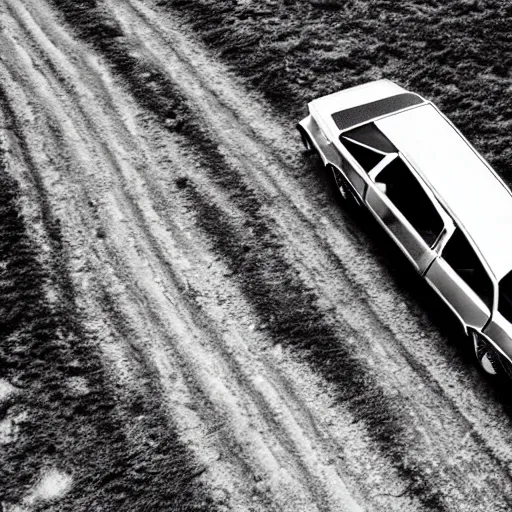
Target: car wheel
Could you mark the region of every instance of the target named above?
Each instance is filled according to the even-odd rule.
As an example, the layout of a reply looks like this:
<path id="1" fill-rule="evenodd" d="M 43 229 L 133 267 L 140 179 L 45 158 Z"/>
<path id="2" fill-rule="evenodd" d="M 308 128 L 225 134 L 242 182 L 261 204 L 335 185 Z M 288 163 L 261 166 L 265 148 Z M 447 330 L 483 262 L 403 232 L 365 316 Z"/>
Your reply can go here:
<path id="1" fill-rule="evenodd" d="M 348 186 L 345 181 L 345 179 L 341 172 L 335 167 L 330 167 L 333 175 L 334 181 L 339 193 L 343 200 L 348 200 L 350 197 L 349 193 Z"/>
<path id="2" fill-rule="evenodd" d="M 475 353 L 478 363 L 485 372 L 490 375 L 496 375 L 504 370 L 504 368 L 500 360 L 500 354 L 478 333 L 472 330 L 471 335 Z"/>
<path id="3" fill-rule="evenodd" d="M 359 206 L 359 202 L 356 198 L 345 177 L 340 170 L 332 166 L 328 166 L 331 171 L 336 189 L 338 193 L 339 198 L 345 203 L 349 203 L 354 206 Z"/>
<path id="4" fill-rule="evenodd" d="M 305 153 L 306 155 L 310 155 L 314 153 L 316 151 L 308 135 L 302 126 L 298 125 L 297 128 L 301 136 L 302 141 L 305 149 Z"/>

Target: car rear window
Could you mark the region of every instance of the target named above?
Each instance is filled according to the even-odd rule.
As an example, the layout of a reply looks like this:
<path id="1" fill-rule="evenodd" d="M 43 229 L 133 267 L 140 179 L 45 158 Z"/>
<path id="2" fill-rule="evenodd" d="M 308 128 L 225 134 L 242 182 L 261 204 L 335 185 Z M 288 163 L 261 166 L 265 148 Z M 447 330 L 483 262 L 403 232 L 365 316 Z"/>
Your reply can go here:
<path id="1" fill-rule="evenodd" d="M 411 93 L 403 93 L 398 95 L 393 96 L 334 113 L 332 117 L 336 125 L 340 130 L 344 130 L 356 125 L 366 122 L 383 115 L 392 113 L 411 106 L 418 105 L 424 102 L 422 98 L 415 94 Z"/>
<path id="2" fill-rule="evenodd" d="M 354 129 L 344 132 L 341 137 L 342 142 L 347 138 L 373 148 L 378 151 L 388 154 L 389 153 L 397 153 L 397 148 L 392 143 L 378 128 L 374 123 L 368 123 Z"/>
<path id="3" fill-rule="evenodd" d="M 366 172 L 370 172 L 388 153 L 396 153 L 397 149 L 377 127 L 374 123 L 367 123 L 367 124 L 345 132 L 339 137 L 342 143 Z"/>

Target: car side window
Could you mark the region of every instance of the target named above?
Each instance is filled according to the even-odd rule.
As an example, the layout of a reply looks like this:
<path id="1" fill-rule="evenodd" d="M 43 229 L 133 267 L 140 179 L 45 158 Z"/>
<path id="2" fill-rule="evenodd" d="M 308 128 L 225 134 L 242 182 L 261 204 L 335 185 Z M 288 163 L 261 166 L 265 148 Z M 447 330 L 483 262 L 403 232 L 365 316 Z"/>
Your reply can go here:
<path id="1" fill-rule="evenodd" d="M 454 232 L 443 249 L 441 256 L 466 283 L 482 300 L 490 309 L 492 308 L 493 294 L 493 284 L 479 257 L 474 250 L 465 236 L 458 227 Z"/>
<path id="2" fill-rule="evenodd" d="M 433 245 L 438 238 L 444 226 L 442 218 L 435 206 L 417 179 L 403 161 L 399 158 L 395 158 L 376 176 L 375 181 L 378 187 L 405 217 L 429 246 Z"/>

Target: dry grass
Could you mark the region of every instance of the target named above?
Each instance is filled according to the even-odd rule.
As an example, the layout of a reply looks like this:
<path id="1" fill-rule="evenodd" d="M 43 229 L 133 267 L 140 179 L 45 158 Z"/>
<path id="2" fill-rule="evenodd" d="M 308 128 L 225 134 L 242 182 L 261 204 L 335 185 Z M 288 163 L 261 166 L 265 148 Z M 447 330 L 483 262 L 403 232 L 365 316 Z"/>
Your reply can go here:
<path id="1" fill-rule="evenodd" d="M 388 77 L 434 100 L 491 160 L 506 179 L 512 180 L 508 168 L 511 158 L 509 126 L 511 117 L 509 68 L 512 61 L 508 32 L 512 9 L 491 1 L 413 2 L 334 0 L 241 2 L 236 0 L 160 0 L 160 5 L 180 10 L 193 24 L 199 35 L 252 86 L 262 92 L 292 125 L 303 114 L 306 103 L 314 97 L 380 77 Z M 238 273 L 240 287 L 257 312 L 269 335 L 277 342 L 298 348 L 326 378 L 339 384 L 340 395 L 402 475 L 412 481 L 409 491 L 418 494 L 426 509 L 443 510 L 443 499 L 436 495 L 422 469 L 404 461 L 402 454 L 412 435 L 397 403 L 384 395 L 370 373 L 336 338 L 350 336 L 351 332 L 338 332 L 318 305 L 317 295 L 304 284 L 293 265 L 284 258 L 270 222 L 264 217 L 253 191 L 230 171 L 215 143 L 206 136 L 175 86 L 162 71 L 136 57 L 124 35 L 99 0 L 51 0 L 78 35 L 102 53 L 114 71 L 138 101 L 166 126 L 181 133 L 204 157 L 210 176 L 232 193 L 233 203 L 243 214 L 244 226 L 235 225 L 189 181 L 179 178 L 176 183 L 197 213 L 198 223 L 234 273 Z M 23 346 L 26 356 L 4 362 L 24 372 L 27 386 L 77 372 L 71 362 L 78 358 L 88 374 L 96 375 L 94 401 L 75 403 L 48 383 L 48 394 L 33 394 L 34 417 L 47 427 L 44 438 L 28 438 L 35 425 L 27 426 L 27 446 L 8 454 L 11 462 L 4 474 L 14 482 L 6 498 L 16 500 L 15 485 L 31 484 L 43 461 L 70 448 L 74 425 L 85 424 L 91 433 L 68 458 L 78 451 L 83 458 L 82 492 L 94 491 L 114 509 L 133 510 L 193 509 L 195 492 L 190 482 L 195 470 L 187 464 L 187 454 L 171 431 L 164 435 L 159 424 L 158 405 L 147 396 L 134 397 L 133 414 L 154 408 L 153 423 L 147 427 L 162 443 L 156 452 L 143 447 L 136 453 L 130 452 L 120 432 L 123 412 L 118 410 L 97 355 L 79 342 L 74 352 L 62 345 L 54 347 L 60 358 L 53 368 L 52 344 L 44 340 L 37 346 Z M 26 259 L 20 262 L 20 272 L 34 272 L 32 291 L 22 288 L 6 302 L 33 312 L 36 320 L 48 314 L 39 296 L 38 269 L 27 245 Z M 2 223 L 15 222 L 16 234 L 6 237 L 2 254 L 11 259 L 19 244 L 26 244 L 25 228 L 15 209 L 15 183 L 4 183 L 6 209 L 0 217 Z M 62 323 L 72 330 L 72 305 L 48 327 L 33 324 L 52 332 Z M 32 320 L 13 310 L 6 316 L 13 325 L 32 327 Z M 68 504 L 86 510 L 95 504 L 70 500 Z M 96 463 L 90 453 L 104 447 L 104 456 Z M 35 460 L 27 451 L 36 441 L 40 449 Z M 58 444 L 54 439 L 67 428 L 71 434 Z M 53 399 L 57 407 L 43 409 Z M 146 496 L 152 502 L 141 502 L 138 495 Z M 338 354 L 331 351 L 334 344 L 340 347 Z M 21 471 L 22 461 L 30 460 Z"/>
<path id="2" fill-rule="evenodd" d="M 510 128 L 512 123 L 512 34 L 509 28 L 512 22 L 512 6 L 495 0 L 408 1 L 404 3 L 391 0 L 315 0 L 299 2 L 288 0 L 264 0 L 257 2 L 202 0 L 187 2 L 180 0 L 160 0 L 160 5 L 178 9 L 192 22 L 197 34 L 254 87 L 263 92 L 275 106 L 292 122 L 303 114 L 307 102 L 315 97 L 371 80 L 385 77 L 424 95 L 435 102 L 490 161 L 508 182 L 512 184 L 512 137 Z"/>
<path id="3" fill-rule="evenodd" d="M 53 215 L 45 189 L 33 162 L 23 130 L 0 84 L 0 106 L 15 139 L 26 159 L 26 165 L 38 190 L 42 219 L 51 248 L 51 258 L 42 265 L 38 259 L 38 248 L 30 236 L 20 206 L 21 196 L 17 182 L 11 177 L 8 153 L 0 142 L 0 377 L 16 387 L 15 397 L 0 401 L 0 424 L 8 426 L 16 441 L 2 445 L 2 463 L 0 467 L 0 500 L 5 508 L 26 501 L 34 492 L 41 474 L 56 467 L 57 475 L 72 475 L 70 490 L 54 505 L 57 510 L 190 511 L 215 510 L 196 478 L 204 469 L 196 466 L 188 450 L 180 441 L 162 403 L 156 379 L 151 379 L 151 365 L 143 361 L 148 378 L 140 380 L 137 390 L 123 399 L 111 378 L 97 343 L 82 327 L 66 259 L 67 254 L 58 219 Z M 120 34 L 110 21 L 97 15 L 94 2 L 78 4 L 66 2 L 65 14 L 82 28 L 90 28 L 102 43 L 113 43 Z M 55 304 L 49 305 L 45 290 L 49 282 L 59 292 Z M 138 70 L 132 62 L 127 60 L 128 70 Z M 21 418 L 13 429 L 9 427 L 15 418 Z M 124 53 L 117 51 L 113 54 L 121 59 Z"/>

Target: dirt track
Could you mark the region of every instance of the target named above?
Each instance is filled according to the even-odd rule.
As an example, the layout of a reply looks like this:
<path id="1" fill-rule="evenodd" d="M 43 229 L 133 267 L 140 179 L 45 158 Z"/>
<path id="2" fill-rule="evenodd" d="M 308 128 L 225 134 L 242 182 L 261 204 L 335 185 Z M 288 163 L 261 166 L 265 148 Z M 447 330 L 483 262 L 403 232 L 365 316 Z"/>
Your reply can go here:
<path id="1" fill-rule="evenodd" d="M 48 309 L 59 308 L 76 322 L 85 350 L 98 355 L 115 407 L 112 411 L 129 453 L 144 458 L 161 440 L 177 438 L 195 468 L 191 498 L 197 509 L 276 511 L 509 510 L 512 499 L 512 432 L 510 402 L 477 372 L 453 330 L 438 331 L 444 318 L 435 305 L 424 313 L 424 290 L 372 223 L 339 209 L 316 162 L 303 156 L 295 131 L 200 46 L 183 22 L 145 1 L 105 0 L 106 11 L 123 35 L 118 44 L 133 58 L 151 69 L 140 76 L 143 100 L 109 58 L 79 39 L 46 3 L 39 0 L 6 0 L 0 11 L 2 18 L 0 76 L 3 102 L 2 137 L 6 151 L 7 171 L 20 186 L 20 209 L 39 263 L 48 275 L 43 284 Z M 102 483 L 87 481 L 83 464 L 57 452 L 29 462 L 33 470 L 25 482 L 13 480 L 3 498 L 4 510 L 30 510 L 42 505 L 52 510 L 171 510 L 164 496 L 165 479 L 155 479 L 153 471 L 163 473 L 170 462 L 163 457 L 150 458 L 143 488 L 153 499 L 142 503 L 125 491 L 125 501 L 110 502 L 108 489 L 94 502 Z M 163 119 L 148 106 L 152 95 L 165 102 L 162 91 L 181 104 L 177 116 Z M 30 415 L 30 406 L 16 408 L 16 392 L 4 420 L 13 432 L 14 413 Z M 91 376 L 86 374 L 65 383 L 86 396 Z M 14 460 L 19 439 L 11 434 L 5 441 Z M 156 408 L 130 406 L 134 394 Z M 40 491 L 48 473 L 55 493 Z M 60 243 L 51 233 L 59 225 Z M 74 442 L 70 436 L 62 450 Z"/>

